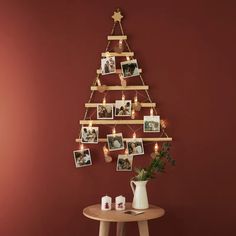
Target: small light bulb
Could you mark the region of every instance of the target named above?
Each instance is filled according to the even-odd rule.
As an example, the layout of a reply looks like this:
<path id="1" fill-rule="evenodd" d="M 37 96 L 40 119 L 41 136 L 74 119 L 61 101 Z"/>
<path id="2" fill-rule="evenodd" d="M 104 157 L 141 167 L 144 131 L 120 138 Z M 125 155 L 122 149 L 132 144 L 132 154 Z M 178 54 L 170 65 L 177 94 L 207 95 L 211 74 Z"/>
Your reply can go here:
<path id="1" fill-rule="evenodd" d="M 116 134 L 116 131 L 115 126 L 112 130 L 112 134 Z"/>
<path id="2" fill-rule="evenodd" d="M 92 121 L 89 122 L 89 127 L 92 127 Z"/>
<path id="3" fill-rule="evenodd" d="M 106 103 L 106 98 L 104 96 L 102 104 L 105 105 Z"/>
<path id="4" fill-rule="evenodd" d="M 151 108 L 150 111 L 150 116 L 153 116 L 153 108 Z"/>
<path id="5" fill-rule="evenodd" d="M 132 119 L 136 118 L 135 117 L 135 111 L 136 110 L 132 109 L 131 116 Z"/>
<path id="6" fill-rule="evenodd" d="M 126 94 L 122 93 L 122 98 L 123 102 L 125 99 L 125 95 Z"/>
<path id="7" fill-rule="evenodd" d="M 127 55 L 126 60 L 129 61 L 130 59 L 129 55 L 128 57 Z"/>
<path id="8" fill-rule="evenodd" d="M 119 47 L 122 47 L 123 41 L 124 40 L 119 40 Z"/>
<path id="9" fill-rule="evenodd" d="M 81 148 L 79 149 L 84 150 L 84 146 L 81 142 L 80 147 Z"/>
<path id="10" fill-rule="evenodd" d="M 156 152 L 157 154 L 158 150 L 159 147 L 157 142 L 154 147 L 155 154 Z"/>
<path id="11" fill-rule="evenodd" d="M 138 99 L 137 94 L 134 98 L 134 102 L 137 103 L 138 101 Z"/>
<path id="12" fill-rule="evenodd" d="M 110 53 L 108 52 L 105 53 L 106 58 L 108 58 L 110 55 Z"/>
<path id="13" fill-rule="evenodd" d="M 127 147 L 125 150 L 125 155 L 128 155 L 129 154 L 128 149 Z"/>
<path id="14" fill-rule="evenodd" d="M 108 155 L 108 151 L 109 152 L 105 144 L 103 147 L 103 151 L 105 156 Z"/>
<path id="15" fill-rule="evenodd" d="M 134 131 L 133 136 L 134 140 L 136 137 L 136 133 Z"/>

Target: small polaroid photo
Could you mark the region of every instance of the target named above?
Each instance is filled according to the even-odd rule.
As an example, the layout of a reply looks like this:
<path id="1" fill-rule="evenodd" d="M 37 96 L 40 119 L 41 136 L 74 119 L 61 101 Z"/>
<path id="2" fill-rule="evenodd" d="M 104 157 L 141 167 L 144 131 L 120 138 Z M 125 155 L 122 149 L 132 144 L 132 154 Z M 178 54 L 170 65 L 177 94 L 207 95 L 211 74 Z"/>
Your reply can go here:
<path id="1" fill-rule="evenodd" d="M 144 132 L 160 132 L 160 116 L 144 116 L 144 128 L 143 126 Z"/>
<path id="2" fill-rule="evenodd" d="M 116 100 L 115 103 L 115 116 L 131 116 L 131 112 L 132 102 L 131 100 Z"/>
<path id="3" fill-rule="evenodd" d="M 107 135 L 108 149 L 111 151 L 121 150 L 124 149 L 124 144 L 123 137 L 122 133 L 118 133 L 114 134 L 109 134 Z"/>
<path id="4" fill-rule="evenodd" d="M 98 143 L 98 137 L 99 127 L 82 127 L 81 134 L 81 142 L 84 143 Z"/>
<path id="5" fill-rule="evenodd" d="M 104 75 L 116 73 L 116 68 L 115 57 L 113 56 L 114 57 L 109 57 L 103 58 L 101 59 L 101 63 L 102 75 Z"/>
<path id="6" fill-rule="evenodd" d="M 90 150 L 88 149 L 85 149 L 81 150 L 77 150 L 73 152 L 76 168 L 88 166 L 92 165 L 91 155 L 90 154 Z"/>
<path id="7" fill-rule="evenodd" d="M 121 68 L 124 79 L 125 78 L 136 76 L 140 75 L 139 74 L 139 70 L 138 66 L 137 61 L 138 60 L 134 59 L 132 60 L 121 62 Z"/>
<path id="8" fill-rule="evenodd" d="M 143 211 L 129 210 L 122 212 L 125 214 L 133 215 L 133 216 L 137 215 L 142 214 L 145 212 Z"/>
<path id="9" fill-rule="evenodd" d="M 130 138 L 132 139 L 127 139 L 126 142 L 128 150 L 128 154 L 131 155 L 140 155 L 144 154 L 144 151 L 143 142 L 142 138 Z"/>
<path id="10" fill-rule="evenodd" d="M 97 107 L 97 119 L 113 119 L 113 104 L 111 103 L 107 103 L 105 104 L 98 104 Z"/>
<path id="11" fill-rule="evenodd" d="M 131 155 L 118 155 L 117 163 L 117 167 L 116 170 L 119 171 L 132 171 L 133 156 Z"/>

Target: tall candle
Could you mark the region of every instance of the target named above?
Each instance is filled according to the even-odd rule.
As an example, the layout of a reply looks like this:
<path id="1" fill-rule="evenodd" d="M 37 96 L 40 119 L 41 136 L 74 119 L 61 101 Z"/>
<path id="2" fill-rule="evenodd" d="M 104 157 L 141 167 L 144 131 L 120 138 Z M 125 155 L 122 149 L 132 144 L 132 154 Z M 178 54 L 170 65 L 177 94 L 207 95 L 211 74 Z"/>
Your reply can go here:
<path id="1" fill-rule="evenodd" d="M 107 196 L 103 196 L 101 199 L 101 210 L 108 211 L 106 210 L 111 210 L 111 205 L 112 201 L 111 197 L 110 197 L 106 195 Z"/>
<path id="2" fill-rule="evenodd" d="M 115 199 L 115 209 L 118 210 L 125 210 L 125 196 L 124 198 L 121 194 L 121 196 L 117 196 Z"/>

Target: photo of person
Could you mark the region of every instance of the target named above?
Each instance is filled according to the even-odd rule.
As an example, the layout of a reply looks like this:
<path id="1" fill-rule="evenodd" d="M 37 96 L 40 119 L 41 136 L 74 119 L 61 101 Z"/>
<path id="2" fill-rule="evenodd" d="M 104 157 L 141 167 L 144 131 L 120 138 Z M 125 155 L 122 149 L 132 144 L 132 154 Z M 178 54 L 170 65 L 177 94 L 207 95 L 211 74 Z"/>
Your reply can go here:
<path id="1" fill-rule="evenodd" d="M 132 101 L 130 100 L 116 100 L 115 103 L 115 116 L 131 116 L 131 111 Z"/>
<path id="2" fill-rule="evenodd" d="M 160 116 L 144 116 L 144 132 L 160 132 Z"/>
<path id="3" fill-rule="evenodd" d="M 118 155 L 117 162 L 117 166 L 116 170 L 119 171 L 132 171 L 132 167 L 133 157 L 132 155 Z"/>
<path id="4" fill-rule="evenodd" d="M 139 71 L 137 61 L 138 60 L 134 59 L 132 60 L 121 62 L 121 66 L 123 77 L 126 78 L 135 76 L 139 75 Z"/>
<path id="5" fill-rule="evenodd" d="M 84 149 L 82 150 L 77 150 L 73 152 L 76 168 L 83 167 L 87 166 L 92 165 L 91 155 L 90 154 L 90 150 L 88 149 Z"/>
<path id="6" fill-rule="evenodd" d="M 103 58 L 101 59 L 101 63 L 102 75 L 111 74 L 116 72 L 116 70 L 115 57 L 106 57 L 108 58 Z"/>
<path id="7" fill-rule="evenodd" d="M 131 139 L 127 139 L 126 142 L 128 150 L 128 154 L 131 155 L 140 155 L 144 154 L 144 151 L 143 142 L 141 138 L 133 138 Z"/>
<path id="8" fill-rule="evenodd" d="M 97 119 L 113 119 L 113 104 L 98 104 L 97 107 Z"/>
<path id="9" fill-rule="evenodd" d="M 98 143 L 98 133 L 99 127 L 82 127 L 81 134 L 82 143 Z"/>
<path id="10" fill-rule="evenodd" d="M 115 134 L 109 134 L 107 135 L 108 149 L 111 151 L 121 150 L 124 149 L 124 145 L 122 133 L 117 133 Z"/>

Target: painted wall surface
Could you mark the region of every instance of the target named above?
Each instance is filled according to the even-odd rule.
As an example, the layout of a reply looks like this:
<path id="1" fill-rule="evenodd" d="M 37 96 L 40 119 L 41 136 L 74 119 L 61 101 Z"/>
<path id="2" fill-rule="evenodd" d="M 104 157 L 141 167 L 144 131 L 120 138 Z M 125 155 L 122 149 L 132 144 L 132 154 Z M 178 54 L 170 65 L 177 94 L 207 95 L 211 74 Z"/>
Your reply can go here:
<path id="1" fill-rule="evenodd" d="M 235 1 L 137 1 L 54 1 L 26 1 L 1 1 L 0 6 L 0 203 L 0 236 L 51 236 L 96 235 L 98 230 L 98 222 L 86 219 L 82 214 L 83 207 L 99 202 L 101 196 L 107 193 L 113 197 L 123 193 L 131 201 L 132 194 L 128 182 L 133 174 L 115 172 L 115 163 L 105 165 L 102 153 L 94 147 L 93 166 L 79 169 L 75 168 L 71 151 L 79 147 L 74 141 L 79 131 L 78 120 L 83 118 L 84 104 L 89 98 L 89 87 L 95 77 L 95 71 L 100 63 L 100 53 L 105 50 L 107 36 L 111 30 L 112 24 L 111 16 L 115 8 L 120 7 L 125 15 L 123 23 L 124 29 L 129 37 L 129 42 L 143 71 L 144 80 L 150 85 L 150 96 L 158 103 L 161 115 L 169 120 L 168 133 L 174 137 L 172 154 L 177 160 L 177 168 L 167 168 L 167 172 L 148 184 L 149 199 L 151 203 L 161 206 L 167 211 L 163 218 L 150 222 L 150 235 L 180 236 L 215 235 L 234 235 L 236 200 L 235 179 L 235 125 L 236 115 L 235 106 L 236 96 L 235 89 L 236 85 L 234 64 L 235 60 Z M 137 235 L 137 226 L 131 223 L 127 227 L 128 235 Z M 135 159 L 135 164 L 148 163 L 149 155 Z"/>

